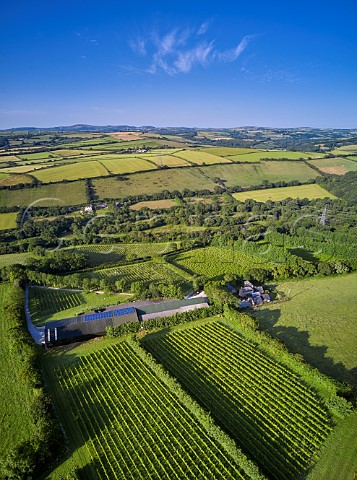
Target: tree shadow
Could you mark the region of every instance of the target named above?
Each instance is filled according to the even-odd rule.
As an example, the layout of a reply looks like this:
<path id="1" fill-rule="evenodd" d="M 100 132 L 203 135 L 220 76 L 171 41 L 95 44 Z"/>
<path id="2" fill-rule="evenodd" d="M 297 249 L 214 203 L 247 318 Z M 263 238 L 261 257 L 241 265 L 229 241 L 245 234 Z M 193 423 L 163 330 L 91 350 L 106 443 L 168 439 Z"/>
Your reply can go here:
<path id="1" fill-rule="evenodd" d="M 323 373 L 339 381 L 349 383 L 352 387 L 354 396 L 357 396 L 357 368 L 348 369 L 340 362 L 335 362 L 332 358 L 328 356 L 328 346 L 324 345 L 319 346 L 311 345 L 310 340 L 310 333 L 307 331 L 302 331 L 295 327 L 289 326 L 277 325 L 281 315 L 281 309 L 262 309 L 254 312 L 254 316 L 258 320 L 261 329 L 267 331 L 271 336 L 280 340 L 286 345 L 289 351 L 294 354 L 301 354 L 306 362 L 319 370 Z"/>

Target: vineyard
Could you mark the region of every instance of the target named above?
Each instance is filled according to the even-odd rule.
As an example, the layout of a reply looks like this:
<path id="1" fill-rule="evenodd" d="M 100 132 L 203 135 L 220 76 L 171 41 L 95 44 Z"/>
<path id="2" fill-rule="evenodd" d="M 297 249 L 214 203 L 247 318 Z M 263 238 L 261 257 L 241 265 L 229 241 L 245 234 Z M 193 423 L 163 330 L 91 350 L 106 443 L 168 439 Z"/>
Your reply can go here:
<path id="1" fill-rule="evenodd" d="M 148 284 L 153 282 L 157 283 L 172 284 L 184 284 L 184 279 L 162 263 L 144 262 L 127 265 L 98 270 L 91 273 L 92 278 L 107 279 L 110 281 L 125 279 L 128 284 L 135 282 L 142 282 Z"/>
<path id="2" fill-rule="evenodd" d="M 74 250 L 78 252 L 87 254 L 92 265 L 96 266 L 107 263 L 130 261 L 139 258 L 149 257 L 174 251 L 177 247 L 177 243 L 168 242 L 163 243 L 148 243 L 126 244 L 91 245 L 88 245 L 77 247 Z"/>
<path id="3" fill-rule="evenodd" d="M 316 459 L 317 453 L 331 429 L 327 412 L 314 392 L 302 383 L 299 377 L 261 351 L 256 346 L 228 328 L 215 321 L 198 326 L 175 331 L 167 334 L 153 334 L 143 338 L 143 345 L 176 376 L 184 386 L 211 412 L 213 416 L 270 478 L 290 480 L 301 476 Z"/>
<path id="4" fill-rule="evenodd" d="M 173 257 L 173 263 L 187 271 L 205 276 L 210 279 L 223 279 L 225 274 L 231 274 L 241 276 L 245 271 L 253 266 L 269 270 L 270 263 L 262 257 L 254 257 L 241 252 L 236 249 L 223 248 L 210 246 L 210 247 L 195 249 L 188 252 L 184 252 Z"/>
<path id="5" fill-rule="evenodd" d="M 174 479 L 246 479 L 251 478 L 216 439 L 212 437 L 201 423 L 186 407 L 183 403 L 162 378 L 164 374 L 158 376 L 148 364 L 147 357 L 138 346 L 123 342 L 80 357 L 77 362 L 56 369 L 55 374 L 60 385 L 63 411 L 68 415 L 67 421 L 76 423 L 83 442 L 86 446 L 92 464 L 99 479 Z M 141 350 L 141 354 L 134 350 Z"/>

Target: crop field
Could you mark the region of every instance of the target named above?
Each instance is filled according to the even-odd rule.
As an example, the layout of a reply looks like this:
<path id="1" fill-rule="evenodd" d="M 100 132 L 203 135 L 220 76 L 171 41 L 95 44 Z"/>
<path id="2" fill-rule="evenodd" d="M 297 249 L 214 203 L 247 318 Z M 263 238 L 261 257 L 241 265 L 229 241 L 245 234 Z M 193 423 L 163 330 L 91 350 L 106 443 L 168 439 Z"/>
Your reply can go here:
<path id="1" fill-rule="evenodd" d="M 84 311 L 88 311 L 110 305 L 116 305 L 125 302 L 130 301 L 131 297 L 129 294 L 98 294 L 94 292 L 87 293 L 83 291 L 72 290 L 68 289 L 56 289 L 32 287 L 29 290 L 29 299 L 31 319 L 36 326 L 43 326 L 47 321 L 58 320 L 73 317 Z"/>
<path id="2" fill-rule="evenodd" d="M 284 292 L 291 300 L 275 305 L 265 306 L 255 313 L 263 329 L 286 343 L 290 351 L 302 354 L 308 363 L 313 365 L 323 372 L 337 379 L 351 383 L 357 392 L 357 328 L 356 317 L 357 303 L 355 294 L 357 287 L 357 273 L 326 278 L 315 278 L 281 283 L 277 286 L 278 290 Z"/>
<path id="3" fill-rule="evenodd" d="M 211 153 L 219 156 L 226 157 L 244 154 L 248 154 L 256 152 L 256 153 L 260 151 L 259 150 L 247 148 L 223 147 L 209 147 L 205 148 L 200 148 L 200 151 Z"/>
<path id="4" fill-rule="evenodd" d="M 164 200 L 159 200 L 147 201 L 139 202 L 135 204 L 130 206 L 131 211 L 132 210 L 139 210 L 142 208 L 148 208 L 153 210 L 158 209 L 164 209 L 171 208 L 178 205 L 175 201 L 176 200 L 168 199 L 162 199 Z"/>
<path id="5" fill-rule="evenodd" d="M 206 177 L 196 168 L 189 168 L 185 169 L 177 169 L 174 173 L 170 170 L 163 170 L 134 174 L 124 180 L 120 180 L 115 178 L 101 179 L 94 180 L 93 184 L 97 195 L 99 199 L 122 198 L 132 195 L 146 194 L 150 195 L 161 192 L 165 190 L 173 191 L 177 190 L 182 192 L 186 189 L 195 190 L 198 188 L 213 191 L 216 185 L 214 181 Z"/>
<path id="6" fill-rule="evenodd" d="M 29 164 L 25 165 L 15 166 L 4 168 L 0 171 L 2 172 L 15 173 L 26 173 L 31 172 L 38 169 L 44 168 L 48 166 L 48 164 L 37 163 L 35 164 Z"/>
<path id="7" fill-rule="evenodd" d="M 357 156 L 347 156 L 346 158 L 350 160 L 357 161 Z"/>
<path id="8" fill-rule="evenodd" d="M 19 174 L 1 173 L 0 171 L 0 186 L 3 187 L 12 186 L 22 184 L 30 184 L 32 183 L 32 179 L 28 176 L 23 174 Z"/>
<path id="9" fill-rule="evenodd" d="M 56 153 L 56 151 L 47 151 L 43 152 L 29 153 L 23 154 L 19 154 L 18 157 L 22 160 L 39 160 L 62 157 L 61 156 L 61 155 Z"/>
<path id="10" fill-rule="evenodd" d="M 176 167 L 186 166 L 190 166 L 190 163 L 181 158 L 179 158 L 173 155 L 161 154 L 162 153 L 154 155 L 152 154 L 144 155 L 146 154 L 137 154 L 142 158 L 147 159 L 159 166 Z"/>
<path id="11" fill-rule="evenodd" d="M 178 142 L 174 141 L 166 140 L 144 138 L 140 140 L 130 141 L 126 141 L 103 145 L 93 146 L 93 150 L 97 150 L 97 149 L 101 150 L 110 151 L 118 151 L 130 149 L 147 148 L 157 148 L 166 145 L 170 147 L 179 147 L 183 145 Z"/>
<path id="12" fill-rule="evenodd" d="M 323 172 L 332 174 L 343 175 L 349 171 L 357 171 L 357 162 L 350 160 L 346 158 L 326 158 L 324 159 L 314 160 L 307 162 L 316 167 Z"/>
<path id="13" fill-rule="evenodd" d="M 0 375 L 2 386 L 0 389 L 0 410 L 1 428 L 0 457 L 1 457 L 22 441 L 29 440 L 33 431 L 33 417 L 31 409 L 34 395 L 33 388 L 29 388 L 27 382 L 23 380 L 22 364 L 15 352 L 16 352 L 9 341 L 8 335 L 8 331 L 16 327 L 16 323 L 5 320 L 3 306 L 5 297 L 11 286 L 8 284 L 0 284 L 0 313 L 1 317 L 0 328 Z"/>
<path id="14" fill-rule="evenodd" d="M 19 158 L 17 156 L 13 155 L 1 155 L 0 158 L 0 166 L 2 162 L 14 162 L 19 161 Z"/>
<path id="15" fill-rule="evenodd" d="M 243 192 L 239 192 L 232 195 L 236 200 L 243 202 L 248 199 L 252 199 L 258 202 L 265 202 L 269 200 L 274 201 L 279 201 L 288 198 L 306 198 L 310 199 L 323 198 L 337 199 L 335 196 L 317 184 L 308 184 L 310 185 L 305 185 L 285 187 L 266 189 Z"/>
<path id="16" fill-rule="evenodd" d="M 78 179 L 95 177 L 104 176 L 108 175 L 108 172 L 103 165 L 98 162 L 94 161 L 90 161 L 88 162 L 80 162 L 78 163 L 44 169 L 35 173 L 37 179 L 44 183 L 55 182 L 59 182 L 65 180 L 74 180 Z"/>
<path id="17" fill-rule="evenodd" d="M 4 230 L 16 228 L 17 224 L 16 221 L 18 213 L 16 212 L 12 212 L 10 213 L 0 213 L 0 230 Z"/>
<path id="18" fill-rule="evenodd" d="M 197 165 L 204 165 L 222 163 L 230 163 L 229 159 L 204 151 L 182 150 L 174 154 L 176 156 L 193 163 Z"/>
<path id="19" fill-rule="evenodd" d="M 331 153 L 338 155 L 340 154 L 344 154 L 352 152 L 356 152 L 357 154 L 357 146 L 356 144 L 354 145 L 346 145 L 332 151 Z"/>
<path id="20" fill-rule="evenodd" d="M 145 243 L 101 245 L 94 245 L 78 246 L 74 248 L 75 251 L 84 253 L 88 255 L 91 263 L 94 266 L 109 263 L 120 262 L 153 256 L 171 252 L 177 248 L 177 244 L 170 242 L 165 242 L 161 243 Z"/>
<path id="21" fill-rule="evenodd" d="M 212 422 L 208 431 L 178 386 L 173 392 L 167 373 L 153 371 L 152 362 L 141 348 L 128 341 L 124 341 L 84 354 L 76 354 L 77 349 L 62 357 L 60 366 L 51 369 L 51 356 L 55 358 L 55 353 L 47 352 L 45 361 L 47 373 L 51 378 L 51 385 L 56 398 L 57 407 L 62 416 L 73 452 L 87 479 L 134 479 L 138 480 L 159 479 L 195 480 L 199 478 L 214 479 L 223 478 L 227 480 L 251 478 L 238 463 L 231 453 L 227 453 L 223 446 L 222 433 Z"/>
<path id="22" fill-rule="evenodd" d="M 265 161 L 258 164 L 243 164 L 221 165 L 210 166 L 204 167 L 204 172 L 212 178 L 220 178 L 223 183 L 228 187 L 235 186 L 249 186 L 260 185 L 265 180 L 272 182 L 299 180 L 297 181 L 305 182 L 318 176 L 317 172 L 301 162 L 288 162 Z"/>
<path id="23" fill-rule="evenodd" d="M 118 156 L 118 159 L 106 159 L 105 156 L 101 156 L 100 161 L 111 173 L 116 174 L 121 174 L 130 173 L 148 170 L 152 170 L 156 168 L 155 165 L 143 159 L 135 157 L 128 157 L 130 156 L 122 157 Z"/>
<path id="24" fill-rule="evenodd" d="M 137 263 L 104 269 L 94 271 L 89 274 L 92 278 L 106 279 L 113 281 L 124 279 L 130 284 L 133 282 L 142 282 L 146 284 L 152 283 L 177 284 L 184 284 L 185 282 L 184 278 L 177 274 L 163 263 L 147 262 L 140 263 Z"/>
<path id="25" fill-rule="evenodd" d="M 57 205 L 62 206 L 83 205 L 88 201 L 86 195 L 86 190 L 84 182 L 80 181 L 76 182 L 72 182 L 65 185 L 61 184 L 46 185 L 38 187 L 22 189 L 23 190 L 2 190 L 0 197 L 0 207 L 5 206 L 22 206 L 26 207 L 36 201 L 41 200 L 36 204 L 39 206 L 48 206 Z"/>
<path id="26" fill-rule="evenodd" d="M 200 248 L 178 254 L 172 257 L 172 263 L 192 274 L 195 273 L 206 277 L 212 280 L 223 280 L 225 274 L 229 274 L 242 275 L 246 269 L 253 265 L 262 268 L 270 269 L 270 263 L 259 257 L 253 257 L 234 249 L 214 247 L 215 246 Z"/>
<path id="27" fill-rule="evenodd" d="M 177 329 L 165 334 L 154 334 L 143 337 L 143 345 L 178 378 L 182 384 L 212 415 L 215 420 L 226 430 L 269 477 L 276 479 L 287 479 L 300 478 L 310 465 L 312 459 L 330 432 L 329 415 L 316 393 L 302 382 L 298 376 L 266 354 L 250 341 L 220 323 L 215 321 L 183 329 Z"/>

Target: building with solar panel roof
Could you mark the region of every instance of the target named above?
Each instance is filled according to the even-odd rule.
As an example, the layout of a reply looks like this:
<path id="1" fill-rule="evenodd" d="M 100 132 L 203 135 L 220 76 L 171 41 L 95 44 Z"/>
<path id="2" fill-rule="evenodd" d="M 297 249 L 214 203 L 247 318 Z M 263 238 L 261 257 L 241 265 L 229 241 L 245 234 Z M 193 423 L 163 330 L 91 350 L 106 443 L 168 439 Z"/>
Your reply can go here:
<path id="1" fill-rule="evenodd" d="M 48 322 L 45 326 L 45 342 L 47 346 L 53 346 L 86 340 L 106 334 L 106 328 L 110 326 L 117 326 L 126 323 L 139 321 L 137 312 L 135 307 L 128 307 L 120 308 L 119 306 L 100 312 L 95 312 L 61 320 Z"/>

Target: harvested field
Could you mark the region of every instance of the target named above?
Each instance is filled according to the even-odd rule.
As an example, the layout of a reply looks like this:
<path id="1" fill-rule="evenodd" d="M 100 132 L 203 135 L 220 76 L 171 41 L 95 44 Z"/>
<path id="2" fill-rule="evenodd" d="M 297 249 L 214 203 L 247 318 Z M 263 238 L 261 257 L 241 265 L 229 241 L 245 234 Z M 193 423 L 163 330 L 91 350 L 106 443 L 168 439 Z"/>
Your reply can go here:
<path id="1" fill-rule="evenodd" d="M 293 186 L 287 187 L 275 188 L 258 190 L 236 193 L 232 195 L 236 200 L 243 202 L 248 199 L 252 199 L 259 202 L 265 202 L 269 200 L 274 201 L 279 201 L 288 198 L 306 198 L 310 199 L 323 198 L 329 198 L 333 199 L 338 198 L 317 184 L 310 184 L 308 185 Z"/>
<path id="2" fill-rule="evenodd" d="M 139 132 L 112 132 L 114 133 L 110 133 L 110 136 L 117 140 L 125 141 L 138 140 L 142 138 L 142 134 Z"/>
<path id="3" fill-rule="evenodd" d="M 190 163 L 183 159 L 173 155 L 159 154 L 155 155 L 151 154 L 144 155 L 146 154 L 136 154 L 138 155 L 142 158 L 147 159 L 159 166 L 175 167 L 186 166 L 190 166 Z"/>
<path id="4" fill-rule="evenodd" d="M 32 178 L 23 174 L 0 173 L 0 186 L 3 187 L 12 186 L 22 184 L 28 184 L 32 183 Z"/>
<path id="5" fill-rule="evenodd" d="M 247 154 L 257 152 L 259 152 L 259 150 L 247 148 L 222 147 L 209 147 L 205 148 L 200 148 L 200 151 L 206 152 L 225 157 L 233 155 Z"/>
<path id="6" fill-rule="evenodd" d="M 171 208 L 175 206 L 177 206 L 177 204 L 174 200 L 170 199 L 165 199 L 161 200 L 147 201 L 140 202 L 135 204 L 130 207 L 131 210 L 140 210 L 141 208 L 158 209 L 162 209 Z"/>
<path id="7" fill-rule="evenodd" d="M 326 159 L 315 160 L 309 161 L 310 164 L 316 167 L 323 172 L 331 174 L 343 175 L 349 171 L 357 171 L 357 164 L 354 160 L 350 160 L 346 158 L 324 158 Z"/>

